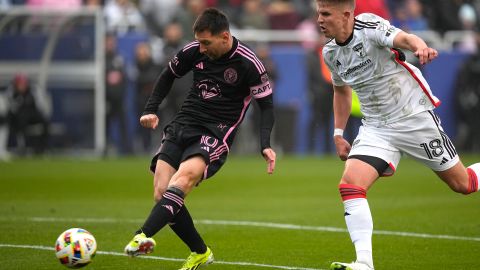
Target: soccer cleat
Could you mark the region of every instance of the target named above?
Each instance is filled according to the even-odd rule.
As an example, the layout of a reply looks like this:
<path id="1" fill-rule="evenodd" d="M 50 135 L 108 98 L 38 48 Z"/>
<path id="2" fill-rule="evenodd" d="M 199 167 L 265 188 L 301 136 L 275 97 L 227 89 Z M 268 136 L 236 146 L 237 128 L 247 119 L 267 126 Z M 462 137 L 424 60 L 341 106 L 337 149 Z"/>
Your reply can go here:
<path id="1" fill-rule="evenodd" d="M 155 240 L 152 238 L 148 238 L 144 233 L 140 233 L 140 234 L 135 235 L 133 239 L 129 242 L 125 248 L 125 253 L 130 256 L 133 257 L 141 255 L 149 254 L 149 253 L 153 252 L 154 248 L 156 244 Z"/>
<path id="2" fill-rule="evenodd" d="M 213 253 L 212 253 L 211 249 L 207 247 L 207 251 L 205 253 L 201 254 L 197 254 L 196 252 L 192 252 L 186 260 L 185 262 L 179 270 L 195 270 L 201 267 L 204 267 L 209 264 L 213 263 L 214 259 Z"/>
<path id="3" fill-rule="evenodd" d="M 375 269 L 371 267 L 366 264 L 354 262 L 351 263 L 347 263 L 333 262 L 330 267 L 331 270 L 373 270 Z"/>

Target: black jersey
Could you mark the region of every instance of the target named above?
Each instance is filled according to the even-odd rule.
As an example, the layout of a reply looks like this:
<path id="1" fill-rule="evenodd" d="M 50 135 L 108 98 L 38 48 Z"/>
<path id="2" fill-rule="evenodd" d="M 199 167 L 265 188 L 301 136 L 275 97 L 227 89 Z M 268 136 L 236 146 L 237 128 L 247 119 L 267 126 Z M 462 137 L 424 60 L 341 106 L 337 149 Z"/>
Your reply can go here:
<path id="1" fill-rule="evenodd" d="M 213 60 L 199 52 L 200 45 L 198 41 L 191 42 L 181 49 L 169 63 L 169 71 L 178 78 L 193 70 L 193 84 L 179 112 L 173 121 L 182 124 L 200 126 L 207 128 L 221 139 L 230 141 L 234 136 L 239 125 L 243 119 L 251 101 L 252 97 L 261 100 L 271 100 L 272 90 L 265 67 L 252 50 L 233 37 L 233 44 L 231 50 L 220 58 Z M 166 94 L 156 96 L 156 100 L 149 100 L 145 112 L 153 113 L 155 107 L 148 104 L 159 104 Z M 153 93 L 151 99 L 155 99 Z"/>

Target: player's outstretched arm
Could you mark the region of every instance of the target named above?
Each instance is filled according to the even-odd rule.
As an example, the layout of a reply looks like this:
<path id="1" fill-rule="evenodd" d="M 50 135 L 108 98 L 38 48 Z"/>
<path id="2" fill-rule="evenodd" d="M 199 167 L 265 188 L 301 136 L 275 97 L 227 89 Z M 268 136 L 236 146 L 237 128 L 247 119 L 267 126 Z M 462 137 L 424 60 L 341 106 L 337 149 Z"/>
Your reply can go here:
<path id="1" fill-rule="evenodd" d="M 419 58 L 419 62 L 423 65 L 429 63 L 438 56 L 438 51 L 432 48 L 428 47 L 424 40 L 417 36 L 413 34 L 409 34 L 402 31 L 396 35 L 393 42 L 394 47 L 396 47 L 409 50 L 415 54 L 415 56 Z"/>
<path id="2" fill-rule="evenodd" d="M 156 114 L 147 114 L 146 115 L 142 115 L 140 119 L 140 123 L 142 127 L 147 128 L 155 129 L 158 126 L 159 120 Z"/>
<path id="3" fill-rule="evenodd" d="M 267 163 L 267 172 L 270 174 L 272 174 L 275 168 L 276 156 L 276 154 L 274 150 L 270 148 L 267 148 L 262 151 L 263 156 L 265 159 Z"/>

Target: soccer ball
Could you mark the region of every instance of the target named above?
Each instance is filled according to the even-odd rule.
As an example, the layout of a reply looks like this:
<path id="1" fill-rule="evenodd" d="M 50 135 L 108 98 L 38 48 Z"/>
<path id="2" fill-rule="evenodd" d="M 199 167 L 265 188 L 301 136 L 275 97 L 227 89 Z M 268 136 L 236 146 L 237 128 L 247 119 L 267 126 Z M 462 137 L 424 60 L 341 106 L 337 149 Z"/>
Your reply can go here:
<path id="1" fill-rule="evenodd" d="M 97 248 L 96 240 L 92 234 L 86 230 L 79 228 L 73 228 L 67 230 L 60 235 L 57 239 L 55 246 L 56 257 L 59 259 L 61 264 L 67 267 L 72 268 L 79 268 L 85 266 L 90 263 L 92 259 L 95 255 Z"/>

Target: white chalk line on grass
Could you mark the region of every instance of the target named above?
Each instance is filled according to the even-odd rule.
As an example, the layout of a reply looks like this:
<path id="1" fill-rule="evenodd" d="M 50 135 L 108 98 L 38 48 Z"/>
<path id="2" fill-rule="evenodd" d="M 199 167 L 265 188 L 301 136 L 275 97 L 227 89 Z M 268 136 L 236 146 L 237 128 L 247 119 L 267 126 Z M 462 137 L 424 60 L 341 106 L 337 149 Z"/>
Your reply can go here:
<path id="1" fill-rule="evenodd" d="M 230 265 L 245 266 L 253 266 L 258 267 L 278 269 L 297 270 L 323 270 L 325 269 L 313 268 L 309 268 L 289 266 L 275 265 L 264 264 L 248 262 L 237 262 L 219 261 L 215 260 L 214 264 Z M 35 245 L 22 245 L 4 244 L 0 243 L 0 248 L 17 248 L 28 249 L 47 250 L 52 251 L 56 250 L 52 247 L 50 247 Z M 150 256 L 141 256 L 135 258 L 146 259 L 167 261 L 184 261 L 184 259 L 154 256 L 148 255 Z M 128 256 L 122 253 L 107 251 L 97 251 L 97 254 L 116 256 Z"/>
<path id="2" fill-rule="evenodd" d="M 344 228 L 321 226 L 312 226 L 289 224 L 265 222 L 245 221 L 212 220 L 207 219 L 194 220 L 196 224 L 231 226 L 241 226 L 252 227 L 269 228 L 293 230 L 310 231 L 335 232 L 345 233 L 349 231 Z M 87 223 L 117 223 L 124 222 L 137 224 L 141 224 L 145 221 L 141 219 L 125 219 L 103 218 L 67 218 L 45 217 L 32 217 L 24 219 L 35 222 L 64 222 Z M 395 231 L 379 230 L 374 230 L 373 233 L 379 235 L 395 236 L 434 239 L 456 240 L 463 241 L 473 241 L 480 242 L 480 237 L 473 237 L 449 235 L 443 235 L 420 233 Z M 0 218 L 0 220 L 12 220 L 17 218 L 8 218 Z"/>

